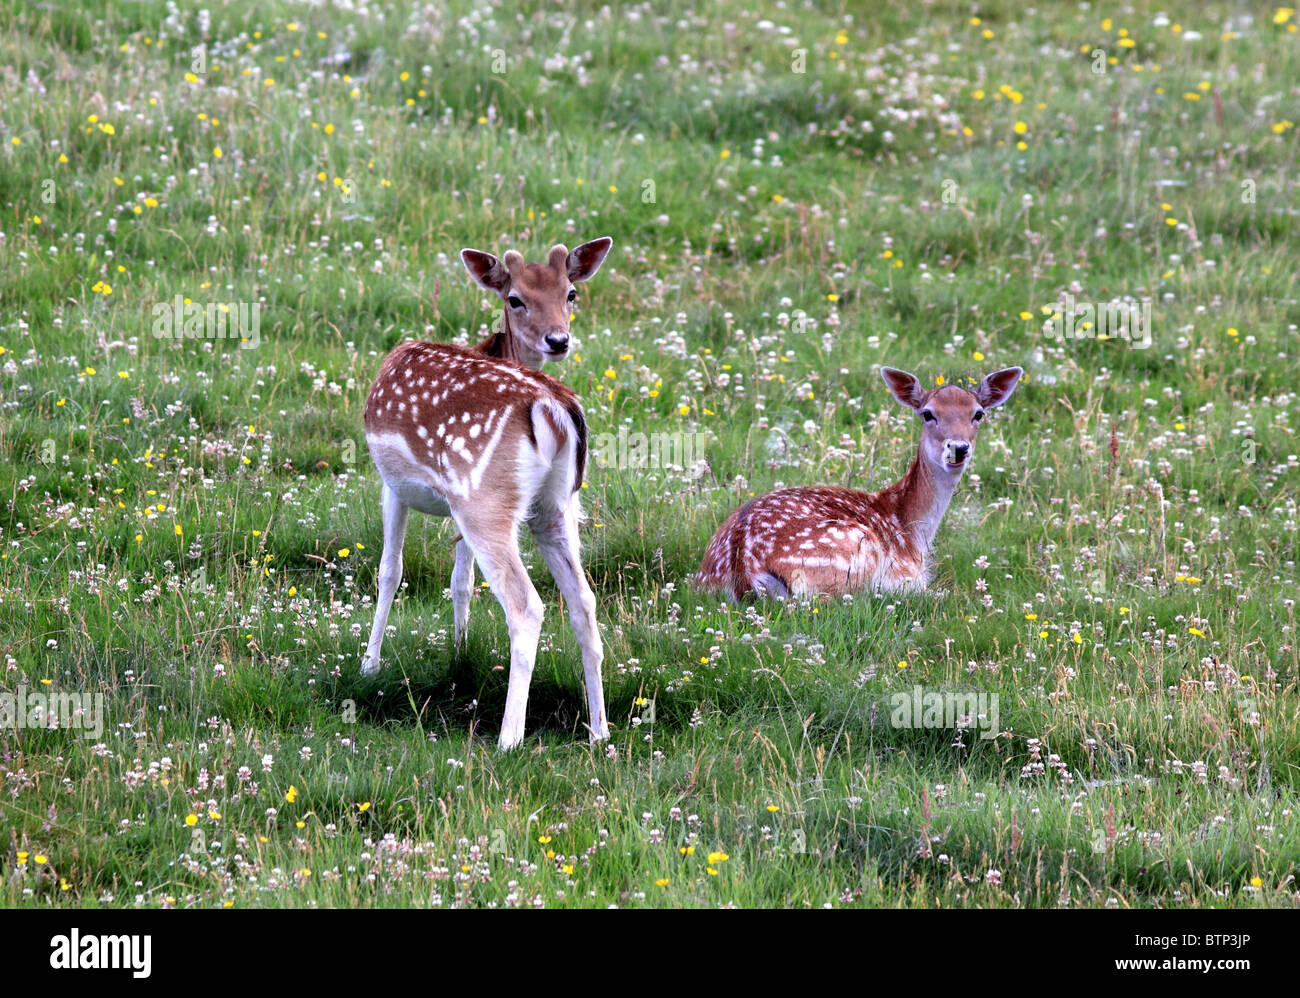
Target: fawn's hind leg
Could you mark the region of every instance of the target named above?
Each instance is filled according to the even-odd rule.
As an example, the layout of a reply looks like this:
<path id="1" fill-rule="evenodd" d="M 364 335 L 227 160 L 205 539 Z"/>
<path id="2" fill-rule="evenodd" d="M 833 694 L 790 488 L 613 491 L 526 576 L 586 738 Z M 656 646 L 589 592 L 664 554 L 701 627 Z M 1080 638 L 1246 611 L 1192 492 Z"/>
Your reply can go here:
<path id="1" fill-rule="evenodd" d="M 388 616 L 402 576 L 404 540 L 408 522 L 409 509 L 385 483 L 382 492 L 382 509 L 384 542 L 379 571 L 379 589 L 372 629 L 361 669 L 363 675 L 373 675 L 379 670 L 381 662 L 380 653 Z"/>

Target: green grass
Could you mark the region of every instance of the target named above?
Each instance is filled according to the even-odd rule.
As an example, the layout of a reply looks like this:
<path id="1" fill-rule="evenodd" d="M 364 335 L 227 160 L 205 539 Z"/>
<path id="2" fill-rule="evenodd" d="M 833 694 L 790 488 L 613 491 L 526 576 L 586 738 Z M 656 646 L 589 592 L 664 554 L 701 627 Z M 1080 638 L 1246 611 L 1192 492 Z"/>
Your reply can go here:
<path id="1" fill-rule="evenodd" d="M 0 683 L 5 693 L 103 695 L 103 731 L 0 728 L 0 902 L 24 906 L 1296 906 L 1300 856 L 1300 653 L 1296 645 L 1298 289 L 1293 262 L 1295 143 L 1287 84 L 1300 70 L 1294 15 L 1211 2 L 1155 23 L 1160 6 L 994 5 L 900 4 L 862 16 L 851 4 L 667 3 L 628 10 L 594 3 L 416 7 L 370 2 L 364 14 L 240 0 L 214 10 L 205 38 L 194 11 L 169 20 L 165 3 L 0 3 Z M 551 371 L 580 392 L 593 432 L 708 433 L 703 472 L 591 468 L 583 556 L 600 602 L 612 744 L 587 746 L 578 652 L 554 587 L 528 542 L 525 555 L 548 608 L 522 750 L 496 752 L 510 649 L 491 593 L 477 592 L 465 649 L 450 645 L 452 528 L 415 518 L 380 679 L 358 677 L 381 547 L 378 480 L 364 448 L 361 403 L 384 354 L 405 337 L 474 341 L 496 317 L 455 256 L 461 246 L 540 253 L 602 235 L 616 242 L 603 271 L 580 292 L 577 355 Z M 988 426 L 938 538 L 930 593 L 731 607 L 690 587 L 706 542 L 737 502 L 781 483 L 881 487 L 906 470 L 917 429 L 879 381 L 881 364 L 954 381 L 1018 363 L 1029 375 Z M 1154 344 L 1046 338 L 1043 311 L 1069 292 L 1080 301 L 1151 300 Z M 890 724 L 891 697 L 919 686 L 996 695 L 997 736 Z M 152 306 L 175 299 L 261 305 L 258 343 L 154 337 Z"/>

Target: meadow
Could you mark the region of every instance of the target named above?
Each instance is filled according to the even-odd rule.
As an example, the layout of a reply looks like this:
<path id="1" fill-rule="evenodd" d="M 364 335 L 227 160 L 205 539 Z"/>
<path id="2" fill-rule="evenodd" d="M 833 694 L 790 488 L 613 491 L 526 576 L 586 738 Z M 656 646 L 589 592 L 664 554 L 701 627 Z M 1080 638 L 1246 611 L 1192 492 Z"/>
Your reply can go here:
<path id="1" fill-rule="evenodd" d="M 1295 907 L 1300 901 L 1300 651 L 1296 637 L 1300 316 L 1296 260 L 1298 16 L 1270 3 L 853 3 L 846 0 L 667 0 L 634 4 L 241 0 L 213 5 L 0 0 L 0 694 L 0 905 L 31 907 Z M 547 607 L 523 747 L 497 752 L 510 645 L 491 591 L 476 590 L 466 647 L 451 642 L 453 526 L 414 515 L 379 678 L 359 677 L 381 550 L 380 483 L 365 451 L 361 408 L 383 356 L 406 337 L 472 344 L 490 332 L 501 305 L 471 283 L 456 254 L 463 247 L 528 255 L 606 235 L 615 245 L 600 274 L 579 288 L 574 356 L 547 370 L 580 393 L 592 434 L 692 442 L 690 459 L 638 463 L 607 447 L 584 483 L 583 558 L 599 602 L 612 741 L 588 745 L 578 651 L 556 590 L 529 539 L 524 554 Z M 1016 364 L 1027 377 L 987 422 L 935 544 L 935 578 L 928 593 L 730 604 L 691 585 L 709 537 L 737 503 L 779 485 L 824 483 L 876 490 L 901 476 L 914 455 L 920 422 L 884 390 L 882 364 L 955 384 Z M 1064 300 L 1149 310 L 1148 340 L 1083 323 L 1055 336 Z M 980 714 L 896 724 L 897 705 L 930 693 L 975 695 Z M 184 335 L 184 304 L 258 318 L 254 336 Z"/>

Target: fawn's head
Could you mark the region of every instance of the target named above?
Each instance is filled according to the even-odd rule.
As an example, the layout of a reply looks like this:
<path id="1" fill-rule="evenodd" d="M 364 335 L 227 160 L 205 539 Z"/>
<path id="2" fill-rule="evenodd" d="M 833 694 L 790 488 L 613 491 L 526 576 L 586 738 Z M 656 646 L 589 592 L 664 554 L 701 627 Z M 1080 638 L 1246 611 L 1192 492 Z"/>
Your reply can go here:
<path id="1" fill-rule="evenodd" d="M 526 263 L 522 255 L 514 250 L 507 251 L 500 260 L 488 253 L 472 249 L 462 249 L 461 258 L 472 279 L 481 287 L 499 296 L 505 304 L 505 318 L 510 332 L 518 341 L 519 353 L 538 368 L 543 362 L 561 359 L 568 354 L 570 318 L 576 301 L 575 284 L 589 279 L 598 271 L 612 245 L 611 238 L 602 237 L 579 246 L 570 252 L 563 244 L 552 247 L 546 264 Z"/>
<path id="2" fill-rule="evenodd" d="M 966 467 L 980 424 L 987 410 L 1002 404 L 1010 397 L 1023 373 L 1020 367 L 1003 369 L 986 376 L 973 392 L 954 384 L 926 390 L 915 376 L 903 371 L 885 367 L 881 373 L 890 391 L 899 402 L 918 411 L 923 421 L 920 453 L 933 471 L 957 478 Z"/>

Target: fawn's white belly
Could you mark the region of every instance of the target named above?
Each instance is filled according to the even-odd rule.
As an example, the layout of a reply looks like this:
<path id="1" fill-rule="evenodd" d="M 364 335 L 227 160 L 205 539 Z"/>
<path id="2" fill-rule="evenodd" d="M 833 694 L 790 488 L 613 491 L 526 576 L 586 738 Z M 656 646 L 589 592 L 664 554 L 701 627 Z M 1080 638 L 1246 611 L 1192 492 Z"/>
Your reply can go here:
<path id="1" fill-rule="evenodd" d="M 427 467 L 417 463 L 406 441 L 398 434 L 367 434 L 367 443 L 371 456 L 385 483 L 404 505 L 423 513 L 438 516 L 450 516 L 450 508 L 435 476 Z"/>

